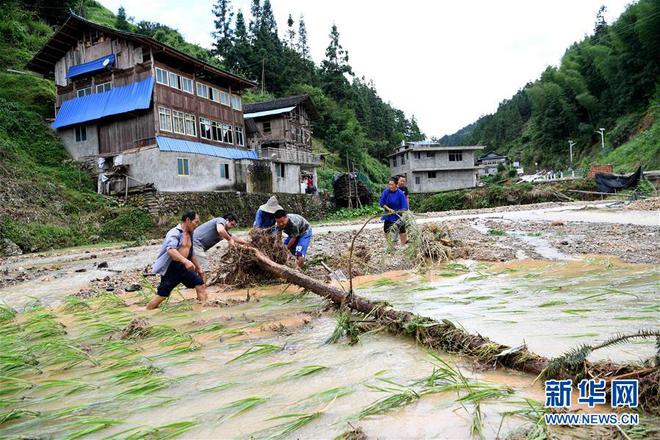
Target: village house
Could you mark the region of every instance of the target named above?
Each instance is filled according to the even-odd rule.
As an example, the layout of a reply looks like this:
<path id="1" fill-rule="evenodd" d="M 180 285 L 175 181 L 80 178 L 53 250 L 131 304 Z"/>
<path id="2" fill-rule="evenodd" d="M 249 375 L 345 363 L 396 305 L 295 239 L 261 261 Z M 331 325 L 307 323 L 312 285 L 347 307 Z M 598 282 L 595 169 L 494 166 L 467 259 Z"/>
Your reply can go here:
<path id="1" fill-rule="evenodd" d="M 388 156 L 391 175 L 404 175 L 407 179 L 407 187 L 411 193 L 426 193 L 472 187 L 476 186 L 479 167 L 475 165 L 475 152 L 482 150 L 484 146 L 445 146 L 429 141 L 404 143 Z"/>
<path id="2" fill-rule="evenodd" d="M 507 156 L 500 155 L 497 152 L 491 151 L 477 160 L 477 164 L 480 166 L 479 171 L 479 176 L 484 176 L 493 175 L 497 174 L 499 164 L 506 165 L 508 160 Z"/>
<path id="3" fill-rule="evenodd" d="M 257 152 L 247 147 L 241 96 L 244 90 L 255 87 L 255 83 L 210 65 L 148 37 L 103 26 L 72 14 L 28 64 L 28 68 L 43 75 L 54 77 L 56 88 L 55 119 L 52 126 L 61 138 L 66 149 L 75 160 L 94 162 L 99 169 L 99 188 L 104 191 L 125 191 L 124 186 L 152 186 L 159 191 L 179 191 L 246 190 L 249 166 L 258 159 Z"/>
<path id="4" fill-rule="evenodd" d="M 272 177 L 272 191 L 276 192 L 299 193 L 309 192 L 308 187 L 315 187 L 317 182 L 317 168 L 320 164 L 320 155 L 312 153 L 312 121 L 318 119 L 318 114 L 314 105 L 308 95 L 298 95 L 244 105 L 244 116 L 249 147 L 257 151 L 260 156 L 271 161 L 270 166 Z"/>

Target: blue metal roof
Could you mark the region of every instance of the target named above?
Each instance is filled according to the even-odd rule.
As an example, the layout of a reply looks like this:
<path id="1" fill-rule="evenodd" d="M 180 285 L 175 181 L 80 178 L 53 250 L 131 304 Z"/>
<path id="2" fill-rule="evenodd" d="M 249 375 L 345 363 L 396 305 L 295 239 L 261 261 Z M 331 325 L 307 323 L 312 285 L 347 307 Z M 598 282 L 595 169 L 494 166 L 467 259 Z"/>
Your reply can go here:
<path id="1" fill-rule="evenodd" d="M 115 54 L 109 54 L 105 56 L 79 65 L 71 66 L 68 70 L 66 78 L 71 78 L 87 73 L 93 72 L 107 68 L 115 64 Z"/>
<path id="2" fill-rule="evenodd" d="M 82 97 L 72 99 L 64 102 L 57 113 L 55 121 L 51 124 L 52 128 L 59 128 L 94 120 L 104 117 L 128 112 L 141 109 L 149 109 L 154 85 L 154 77 L 149 77 L 143 80 L 124 86 L 114 88 L 109 91 L 101 93 L 96 93 Z"/>
<path id="3" fill-rule="evenodd" d="M 230 159 L 257 159 L 257 155 L 255 151 L 251 150 L 245 150 L 234 148 L 219 147 L 203 143 L 165 137 L 157 135 L 156 139 L 160 151 L 169 152 L 175 152 L 197 154 L 215 157 L 220 157 Z"/>

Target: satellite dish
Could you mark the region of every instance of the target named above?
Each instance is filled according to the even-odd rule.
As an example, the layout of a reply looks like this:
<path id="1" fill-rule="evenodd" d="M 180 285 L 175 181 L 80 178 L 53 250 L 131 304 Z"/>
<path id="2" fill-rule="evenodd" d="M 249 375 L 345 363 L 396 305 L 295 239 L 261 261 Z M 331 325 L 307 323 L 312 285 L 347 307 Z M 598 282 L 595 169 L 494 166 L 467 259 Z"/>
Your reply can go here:
<path id="1" fill-rule="evenodd" d="M 106 67 L 110 64 L 110 60 L 111 59 L 107 58 L 102 62 L 104 63 L 102 63 L 104 67 Z"/>

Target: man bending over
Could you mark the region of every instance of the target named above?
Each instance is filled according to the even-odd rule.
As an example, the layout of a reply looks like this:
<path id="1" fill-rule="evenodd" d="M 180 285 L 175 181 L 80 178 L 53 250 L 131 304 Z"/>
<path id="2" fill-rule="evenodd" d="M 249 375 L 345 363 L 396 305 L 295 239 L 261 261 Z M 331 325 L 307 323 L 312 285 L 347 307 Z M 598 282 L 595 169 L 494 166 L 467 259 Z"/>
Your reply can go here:
<path id="1" fill-rule="evenodd" d="M 283 241 L 287 248 L 296 258 L 298 267 L 301 268 L 304 266 L 305 258 L 310 242 L 312 235 L 312 229 L 308 221 L 300 215 L 296 214 L 288 214 L 282 209 L 274 213 L 276 224 L 281 236 L 282 232 L 287 233 L 287 238 Z"/>

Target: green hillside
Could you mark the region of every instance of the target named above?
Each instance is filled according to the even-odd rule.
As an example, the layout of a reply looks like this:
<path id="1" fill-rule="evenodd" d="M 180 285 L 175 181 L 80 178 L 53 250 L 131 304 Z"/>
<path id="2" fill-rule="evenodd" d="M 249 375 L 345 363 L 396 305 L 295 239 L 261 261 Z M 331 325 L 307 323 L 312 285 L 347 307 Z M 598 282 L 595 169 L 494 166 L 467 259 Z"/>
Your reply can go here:
<path id="1" fill-rule="evenodd" d="M 660 169 L 660 140 L 658 136 L 660 120 L 657 104 L 660 99 L 660 3 L 655 0 L 641 0 L 629 6 L 614 24 L 608 25 L 603 18 L 603 10 L 598 12 L 593 34 L 574 44 L 566 51 L 558 67 L 548 67 L 537 80 L 524 86 L 518 93 L 501 103 L 495 113 L 483 117 L 454 134 L 439 139 L 444 144 L 481 144 L 513 158 L 522 160 L 528 167 L 536 162 L 541 166 L 559 169 L 568 166 L 568 139 L 577 142 L 574 149 L 576 163 L 585 168 L 592 162 L 610 162 L 620 171 L 628 171 L 640 164 L 649 169 Z M 605 129 L 606 151 L 601 151 L 600 135 L 594 132 L 601 127 Z"/>
<path id="2" fill-rule="evenodd" d="M 44 122 L 44 118 L 52 117 L 55 96 L 53 82 L 25 73 L 14 73 L 6 69 L 21 71 L 34 52 L 44 44 L 52 32 L 52 28 L 40 17 L 19 2 L 10 2 L 0 19 L 0 182 L 0 240 L 9 239 L 26 252 L 92 243 L 100 241 L 133 240 L 145 235 L 152 225 L 150 217 L 138 209 L 118 206 L 116 202 L 97 195 L 89 174 L 71 161 L 61 143 Z"/>

